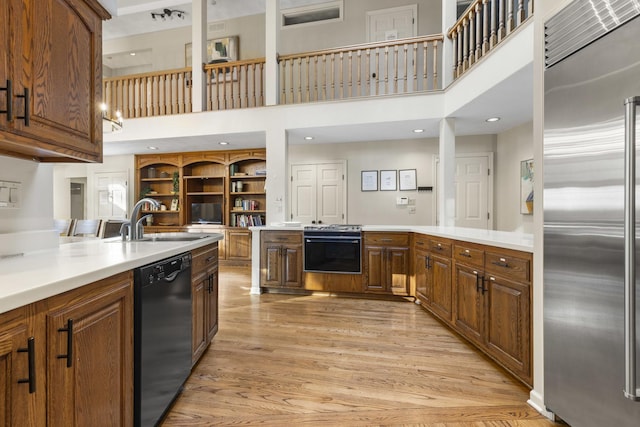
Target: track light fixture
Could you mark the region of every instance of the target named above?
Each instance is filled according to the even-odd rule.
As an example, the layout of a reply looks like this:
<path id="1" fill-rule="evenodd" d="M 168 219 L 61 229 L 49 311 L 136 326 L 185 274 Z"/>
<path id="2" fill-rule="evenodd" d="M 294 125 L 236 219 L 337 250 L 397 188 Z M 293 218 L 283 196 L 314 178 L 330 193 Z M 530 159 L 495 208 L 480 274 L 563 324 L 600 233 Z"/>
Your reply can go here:
<path id="1" fill-rule="evenodd" d="M 160 18 L 164 21 L 168 18 L 170 19 L 174 19 L 174 15 L 181 19 L 184 19 L 186 12 L 180 10 L 170 9 L 164 9 L 163 12 L 151 12 L 152 19 L 156 21 L 159 17 Z"/>

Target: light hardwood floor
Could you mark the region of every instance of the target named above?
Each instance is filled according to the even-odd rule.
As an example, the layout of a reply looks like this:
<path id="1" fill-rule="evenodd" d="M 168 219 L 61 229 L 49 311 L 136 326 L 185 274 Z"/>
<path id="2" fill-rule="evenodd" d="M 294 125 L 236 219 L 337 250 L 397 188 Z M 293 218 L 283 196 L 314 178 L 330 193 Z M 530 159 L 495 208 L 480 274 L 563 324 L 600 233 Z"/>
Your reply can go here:
<path id="1" fill-rule="evenodd" d="M 163 426 L 209 426 L 213 425 L 308 426 L 555 426 L 527 404 L 527 389 L 413 303 L 323 296 L 249 295 L 250 268 L 222 267 L 220 275 L 220 327 L 218 333 L 186 384 L 184 390 L 165 419 Z"/>

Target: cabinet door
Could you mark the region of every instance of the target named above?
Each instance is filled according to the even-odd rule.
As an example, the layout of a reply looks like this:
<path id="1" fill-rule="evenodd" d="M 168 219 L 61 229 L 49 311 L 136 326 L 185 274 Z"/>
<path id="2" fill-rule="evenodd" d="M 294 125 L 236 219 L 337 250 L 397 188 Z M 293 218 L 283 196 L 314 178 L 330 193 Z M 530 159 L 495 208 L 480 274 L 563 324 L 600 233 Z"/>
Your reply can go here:
<path id="1" fill-rule="evenodd" d="M 440 257 L 432 254 L 430 263 L 431 267 L 431 280 L 432 284 L 431 305 L 431 309 L 443 319 L 452 322 L 452 285 L 451 280 L 452 271 L 450 259 Z"/>
<path id="2" fill-rule="evenodd" d="M 243 261 L 251 260 L 251 232 L 247 230 L 238 230 L 228 229 L 228 237 L 226 259 L 229 260 L 245 260 Z"/>
<path id="3" fill-rule="evenodd" d="M 424 304 L 428 306 L 430 304 L 431 296 L 431 272 L 429 268 L 430 260 L 428 252 L 422 250 L 416 249 L 414 257 L 414 269 L 416 292 L 416 297 Z"/>
<path id="4" fill-rule="evenodd" d="M 387 277 L 388 291 L 395 295 L 400 295 L 404 296 L 409 295 L 409 248 L 392 247 L 386 248 L 387 256 Z"/>
<path id="5" fill-rule="evenodd" d="M 488 289 L 487 330 L 486 339 L 489 352 L 510 369 L 530 384 L 532 379 L 530 370 L 531 358 L 530 347 L 530 290 L 529 285 L 514 282 L 494 276 L 489 276 L 486 285 Z"/>
<path id="6" fill-rule="evenodd" d="M 386 252 L 384 247 L 374 246 L 366 246 L 365 249 L 365 292 L 382 292 L 386 291 Z"/>
<path id="7" fill-rule="evenodd" d="M 43 365 L 44 357 L 43 351 L 45 344 L 44 340 L 33 336 L 28 324 L 27 310 L 22 308 L 0 315 L 0 426 L 45 426 L 45 370 Z M 34 358 L 30 367 L 29 357 Z M 28 345 L 31 337 L 32 343 Z"/>
<path id="8" fill-rule="evenodd" d="M 48 426 L 131 426 L 133 422 L 133 294 L 131 274 L 125 273 L 51 298 L 47 301 L 50 308 L 46 316 L 48 377 L 47 394 Z"/>
<path id="9" fill-rule="evenodd" d="M 282 245 L 266 244 L 263 243 L 261 262 L 261 286 L 267 287 L 280 286 L 282 282 L 282 269 L 283 265 L 282 260 Z"/>
<path id="10" fill-rule="evenodd" d="M 465 337 L 481 345 L 482 341 L 484 315 L 483 296 L 481 291 L 478 291 L 479 281 L 482 276 L 482 272 L 478 270 L 462 265 L 456 264 L 455 285 L 456 307 L 454 323 L 456 327 Z"/>
<path id="11" fill-rule="evenodd" d="M 217 266 L 209 271 L 208 278 L 208 287 L 205 296 L 207 300 L 207 305 L 206 303 L 207 311 L 206 315 L 207 321 L 206 327 L 207 335 L 207 346 L 218 331 L 218 308 L 219 298 L 218 299 L 219 290 L 218 270 Z"/>
<path id="12" fill-rule="evenodd" d="M 206 295 L 208 280 L 208 276 L 206 271 L 196 274 L 192 279 L 192 308 L 193 312 L 192 323 L 192 363 L 195 364 L 205 349 L 207 337 L 205 330 L 206 318 Z"/>
<path id="13" fill-rule="evenodd" d="M 289 288 L 302 288 L 302 245 L 283 245 L 283 286 Z"/>
<path id="14" fill-rule="evenodd" d="M 25 35 L 19 50 L 14 46 L 14 52 L 19 54 L 23 62 L 14 64 L 14 95 L 23 95 L 26 88 L 29 92 L 29 124 L 24 120 L 16 120 L 14 125 L 17 133 L 50 144 L 54 150 L 70 157 L 99 161 L 102 157 L 102 122 L 100 109 L 102 77 L 101 17 L 82 0 L 23 0 L 25 22 L 23 28 Z M 16 98 L 14 109 L 17 115 L 25 114 L 25 99 Z"/>

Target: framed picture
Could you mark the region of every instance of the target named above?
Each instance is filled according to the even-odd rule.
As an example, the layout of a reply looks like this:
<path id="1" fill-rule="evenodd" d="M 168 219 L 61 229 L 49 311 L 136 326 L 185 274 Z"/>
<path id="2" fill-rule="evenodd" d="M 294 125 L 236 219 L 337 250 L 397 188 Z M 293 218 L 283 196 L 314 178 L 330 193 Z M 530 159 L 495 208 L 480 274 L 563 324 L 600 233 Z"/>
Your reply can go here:
<path id="1" fill-rule="evenodd" d="M 224 38 L 208 40 L 207 45 L 206 63 L 211 63 L 227 61 L 237 61 L 239 58 L 238 51 L 239 39 L 238 35 Z M 185 67 L 190 67 L 192 64 L 192 43 L 187 43 L 185 46 Z"/>
<path id="2" fill-rule="evenodd" d="M 373 170 L 371 171 L 361 171 L 361 191 L 378 191 L 378 170 Z"/>
<path id="3" fill-rule="evenodd" d="M 399 170 L 399 190 L 404 191 L 417 190 L 416 169 L 409 169 L 405 170 Z"/>
<path id="4" fill-rule="evenodd" d="M 380 170 L 380 191 L 395 191 L 397 188 L 397 175 L 396 170 Z"/>
<path id="5" fill-rule="evenodd" d="M 532 214 L 533 210 L 534 194 L 533 190 L 534 176 L 534 166 L 533 159 L 521 161 L 520 170 L 520 210 L 521 214 Z"/>

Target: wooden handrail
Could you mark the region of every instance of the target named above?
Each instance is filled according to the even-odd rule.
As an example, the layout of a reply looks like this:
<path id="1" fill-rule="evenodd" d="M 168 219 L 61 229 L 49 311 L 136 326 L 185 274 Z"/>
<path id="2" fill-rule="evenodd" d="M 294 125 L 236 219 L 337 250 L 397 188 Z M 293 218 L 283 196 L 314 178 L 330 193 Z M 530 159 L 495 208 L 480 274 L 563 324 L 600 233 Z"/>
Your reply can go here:
<path id="1" fill-rule="evenodd" d="M 134 79 L 138 78 L 151 77 L 164 76 L 169 74 L 178 73 L 190 72 L 192 67 L 186 67 L 182 68 L 158 71 L 133 74 L 123 75 L 125 76 L 109 77 L 103 78 L 103 82 L 109 82 L 122 80 L 129 79 Z"/>
<path id="2" fill-rule="evenodd" d="M 211 64 L 203 64 L 203 71 L 210 69 L 225 68 L 233 66 L 239 66 L 255 64 L 260 63 L 265 63 L 267 59 L 263 57 L 261 58 L 235 61 L 223 62 Z"/>
<path id="3" fill-rule="evenodd" d="M 284 55 L 278 55 L 278 62 L 285 60 L 296 59 L 301 57 L 314 56 L 320 56 L 324 55 L 337 54 L 348 51 L 353 51 L 377 48 L 383 48 L 393 46 L 397 46 L 419 42 L 424 42 L 443 41 L 444 37 L 442 34 L 435 34 L 433 35 L 411 37 L 388 41 L 372 42 L 335 48 L 321 50 L 311 51 L 300 53 Z"/>

